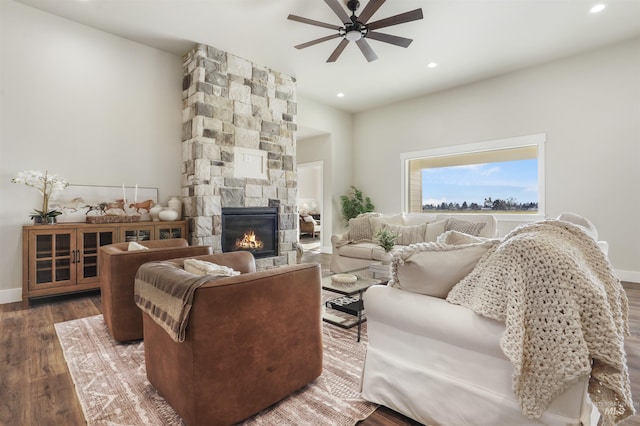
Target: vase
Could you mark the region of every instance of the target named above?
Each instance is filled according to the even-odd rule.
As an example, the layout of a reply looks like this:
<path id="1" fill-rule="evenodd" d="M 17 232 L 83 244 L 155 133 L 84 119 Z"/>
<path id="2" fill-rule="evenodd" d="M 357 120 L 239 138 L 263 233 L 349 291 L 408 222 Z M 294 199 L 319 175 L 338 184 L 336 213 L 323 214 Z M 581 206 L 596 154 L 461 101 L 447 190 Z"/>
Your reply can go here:
<path id="1" fill-rule="evenodd" d="M 171 196 L 168 202 L 168 205 L 170 209 L 175 210 L 178 214 L 177 218 L 174 220 L 178 220 L 181 218 L 182 214 L 182 202 L 179 196 Z"/>
<path id="2" fill-rule="evenodd" d="M 162 221 L 173 221 L 178 219 L 179 215 L 177 211 L 171 208 L 166 208 L 159 212 L 159 219 Z"/>
<path id="3" fill-rule="evenodd" d="M 155 204 L 149 211 L 149 213 L 152 219 L 152 221 L 156 222 L 160 220 L 159 217 L 159 213 L 165 208 L 160 205 L 161 204 Z"/>
<path id="4" fill-rule="evenodd" d="M 386 252 L 381 255 L 381 262 L 383 265 L 387 265 L 391 264 L 392 256 L 389 252 Z"/>

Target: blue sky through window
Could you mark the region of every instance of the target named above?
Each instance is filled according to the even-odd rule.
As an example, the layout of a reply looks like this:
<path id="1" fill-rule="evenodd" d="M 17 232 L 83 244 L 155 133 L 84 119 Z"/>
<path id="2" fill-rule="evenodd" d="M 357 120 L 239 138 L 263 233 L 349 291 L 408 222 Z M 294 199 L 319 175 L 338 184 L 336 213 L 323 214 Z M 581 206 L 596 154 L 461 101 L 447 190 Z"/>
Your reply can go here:
<path id="1" fill-rule="evenodd" d="M 506 200 L 513 197 L 518 204 L 538 202 L 538 159 L 533 159 L 512 161 L 422 169 L 422 204 L 429 204 L 438 205 L 442 203 L 476 203 L 482 206 L 486 198 Z"/>

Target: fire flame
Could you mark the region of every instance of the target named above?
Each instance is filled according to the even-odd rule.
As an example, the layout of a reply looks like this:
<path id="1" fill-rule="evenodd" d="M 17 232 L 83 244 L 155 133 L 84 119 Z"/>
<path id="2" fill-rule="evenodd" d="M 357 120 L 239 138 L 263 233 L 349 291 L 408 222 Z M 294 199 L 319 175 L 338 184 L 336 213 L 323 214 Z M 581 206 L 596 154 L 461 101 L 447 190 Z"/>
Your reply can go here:
<path id="1" fill-rule="evenodd" d="M 235 245 L 237 249 L 260 249 L 264 247 L 264 243 L 260 240 L 256 238 L 255 232 L 252 230 L 248 230 L 250 231 L 245 232 L 242 239 L 237 239 Z"/>

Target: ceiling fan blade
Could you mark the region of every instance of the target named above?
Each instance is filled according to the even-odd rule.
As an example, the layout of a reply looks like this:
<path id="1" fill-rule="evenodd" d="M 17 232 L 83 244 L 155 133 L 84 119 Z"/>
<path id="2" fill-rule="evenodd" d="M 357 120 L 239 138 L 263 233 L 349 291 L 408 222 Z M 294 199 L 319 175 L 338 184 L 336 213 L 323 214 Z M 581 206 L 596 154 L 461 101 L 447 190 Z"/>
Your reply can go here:
<path id="1" fill-rule="evenodd" d="M 385 2 L 387 0 L 370 0 L 367 4 L 358 18 L 358 21 L 365 24 Z"/>
<path id="2" fill-rule="evenodd" d="M 358 40 L 357 39 L 356 43 L 367 60 L 368 62 L 372 62 L 378 58 L 374 51 L 373 50 L 366 40 L 366 39 L 362 38 Z"/>
<path id="3" fill-rule="evenodd" d="M 406 48 L 410 45 L 413 40 L 406 38 L 378 32 L 369 31 L 366 36 L 368 39 L 372 39 L 383 42 Z"/>
<path id="4" fill-rule="evenodd" d="M 310 19 L 291 14 L 286 18 L 290 20 L 308 24 L 326 28 L 334 30 L 339 30 L 341 27 L 334 24 L 330 24 Z"/>
<path id="5" fill-rule="evenodd" d="M 346 23 L 351 23 L 351 19 L 345 10 L 340 4 L 337 0 L 325 0 L 325 3 L 330 7 L 343 23 L 348 24 Z"/>
<path id="6" fill-rule="evenodd" d="M 342 36 L 339 33 L 328 36 L 327 36 L 320 38 L 304 43 L 294 46 L 295 48 L 300 49 L 301 49 L 326 41 L 336 38 L 340 37 Z"/>
<path id="7" fill-rule="evenodd" d="M 417 9 L 412 11 L 407 12 L 390 17 L 386 18 L 367 24 L 368 30 L 374 30 L 382 28 L 400 24 L 413 21 L 418 20 L 423 18 L 422 9 Z"/>
<path id="8" fill-rule="evenodd" d="M 348 43 L 348 40 L 344 39 L 343 39 L 338 45 L 334 51 L 328 59 L 327 62 L 335 62 L 346 47 Z"/>

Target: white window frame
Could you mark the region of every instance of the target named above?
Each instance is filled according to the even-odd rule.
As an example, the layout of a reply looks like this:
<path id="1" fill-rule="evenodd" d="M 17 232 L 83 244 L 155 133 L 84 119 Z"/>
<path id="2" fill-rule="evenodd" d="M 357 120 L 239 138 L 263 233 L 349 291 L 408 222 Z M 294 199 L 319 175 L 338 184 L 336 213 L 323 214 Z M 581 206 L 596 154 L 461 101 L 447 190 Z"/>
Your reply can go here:
<path id="1" fill-rule="evenodd" d="M 498 219 L 506 221 L 540 220 L 545 217 L 545 153 L 546 133 L 535 134 L 501 139 L 435 148 L 425 150 L 409 152 L 400 154 L 401 166 L 401 211 L 405 213 L 409 213 L 408 199 L 407 192 L 409 188 L 408 164 L 410 160 L 442 156 L 449 156 L 459 154 L 467 154 L 477 152 L 536 145 L 538 154 L 538 212 L 530 214 L 500 214 Z"/>

